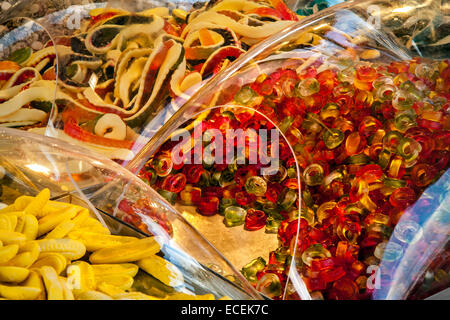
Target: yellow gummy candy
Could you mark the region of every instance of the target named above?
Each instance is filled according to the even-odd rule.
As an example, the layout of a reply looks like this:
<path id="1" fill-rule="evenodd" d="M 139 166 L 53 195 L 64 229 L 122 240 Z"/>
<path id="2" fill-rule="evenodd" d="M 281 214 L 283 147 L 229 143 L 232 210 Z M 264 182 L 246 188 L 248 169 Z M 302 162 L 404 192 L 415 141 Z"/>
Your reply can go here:
<path id="1" fill-rule="evenodd" d="M 59 277 L 59 280 L 63 289 L 63 296 L 64 300 L 74 300 L 74 295 L 72 291 L 67 283 L 67 279 L 63 277 Z"/>
<path id="2" fill-rule="evenodd" d="M 37 259 L 39 252 L 25 252 L 18 254 L 6 264 L 9 266 L 13 266 L 25 268 L 29 268 Z"/>
<path id="3" fill-rule="evenodd" d="M 31 287 L 17 286 L 10 286 L 0 285 L 0 296 L 10 300 L 35 300 L 41 292 L 38 288 Z"/>
<path id="4" fill-rule="evenodd" d="M 86 222 L 90 215 L 88 209 L 83 208 L 82 210 L 77 213 L 77 214 L 72 220 L 76 227 L 80 227 Z"/>
<path id="5" fill-rule="evenodd" d="M 35 198 L 31 196 L 21 196 L 17 198 L 16 199 L 13 205 L 12 206 L 16 209 L 14 210 L 20 211 L 24 210 L 32 201 Z"/>
<path id="6" fill-rule="evenodd" d="M 35 298 L 38 300 L 45 300 L 46 296 L 44 284 L 41 276 L 38 272 L 34 270 L 30 270 L 30 272 L 27 278 L 24 282 L 21 283 L 22 286 L 28 287 L 32 287 L 37 289 L 41 291 L 40 292 L 39 295 Z"/>
<path id="7" fill-rule="evenodd" d="M 126 292 L 124 290 L 116 286 L 103 282 L 97 284 L 97 290 L 110 296 L 112 296 Z"/>
<path id="8" fill-rule="evenodd" d="M 123 274 L 113 274 L 109 275 L 96 275 L 95 278 L 97 284 L 104 283 L 108 283 L 106 284 L 112 285 L 121 289 L 126 290 L 130 289 L 132 287 L 134 280 L 133 278 L 127 275 Z"/>
<path id="9" fill-rule="evenodd" d="M 47 266 L 42 266 L 39 270 L 43 280 L 45 287 L 47 295 L 47 300 L 64 300 L 64 295 L 63 288 L 59 280 L 59 278 L 55 270 L 51 267 Z"/>
<path id="10" fill-rule="evenodd" d="M 18 252 L 19 248 L 19 245 L 15 244 L 13 244 L 9 245 L 0 247 L 0 264 L 2 264 L 6 263 L 15 257 Z"/>
<path id="11" fill-rule="evenodd" d="M 35 216 L 36 216 L 42 212 L 42 210 L 47 202 L 49 201 L 50 197 L 50 190 L 47 188 L 45 188 L 23 209 L 25 214 L 31 214 Z"/>
<path id="12" fill-rule="evenodd" d="M 129 263 L 125 263 L 123 264 L 96 264 L 92 265 L 95 275 L 101 275 L 124 274 L 132 277 L 136 276 L 137 272 L 138 272 L 139 268 L 137 265 Z"/>
<path id="13" fill-rule="evenodd" d="M 58 275 L 62 273 L 61 272 L 65 270 L 67 263 L 67 262 L 66 258 L 62 255 L 58 253 L 50 252 L 40 253 L 38 260 L 30 267 L 33 268 L 38 269 L 44 266 L 49 266 L 55 269 L 55 270 Z"/>
<path id="14" fill-rule="evenodd" d="M 23 219 L 24 224 L 21 232 L 25 235 L 28 240 L 32 240 L 36 239 L 38 232 L 38 221 L 36 217 L 32 215 L 28 214 L 25 214 L 22 219 Z"/>
<path id="15" fill-rule="evenodd" d="M 45 239 L 54 239 L 63 238 L 71 231 L 76 227 L 76 224 L 71 220 L 65 220 L 59 224 L 51 231 L 45 236 Z"/>
<path id="16" fill-rule="evenodd" d="M 29 270 L 25 268 L 12 266 L 0 266 L 0 282 L 20 282 L 24 281 L 27 277 L 29 273 Z"/>
<path id="17" fill-rule="evenodd" d="M 38 236 L 40 236 L 50 231 L 56 227 L 57 225 L 66 220 L 70 220 L 71 218 L 75 217 L 77 213 L 77 209 L 76 208 L 71 206 L 60 211 L 47 215 L 40 219 L 39 220 L 38 232 Z"/>
<path id="18" fill-rule="evenodd" d="M 149 238 L 140 239 L 137 241 L 116 246 L 109 248 L 100 249 L 92 254 L 89 259 L 91 263 L 97 264 L 114 263 L 124 263 L 136 261 L 140 260 L 153 255 L 160 251 L 160 246 L 153 237 L 147 237 Z"/>
<path id="19" fill-rule="evenodd" d="M 184 282 L 183 274 L 179 269 L 168 261 L 161 257 L 155 255 L 141 260 L 140 259 L 137 263 L 139 267 L 166 285 L 173 287 L 181 286 Z"/>
<path id="20" fill-rule="evenodd" d="M 72 238 L 82 242 L 86 247 L 87 251 L 91 252 L 96 251 L 100 249 L 107 248 L 119 245 L 138 241 L 140 239 L 133 237 L 101 234 L 90 232 L 85 232 L 81 233 L 74 233 L 68 236 L 69 238 L 76 237 L 78 238 Z"/>
<path id="21" fill-rule="evenodd" d="M 25 235 L 24 234 L 12 231 L 6 231 L 2 230 L 0 233 L 0 240 L 4 245 L 13 244 L 19 244 L 27 240 Z"/>
<path id="22" fill-rule="evenodd" d="M 11 231 L 15 231 L 16 225 L 17 225 L 18 217 L 14 215 L 0 215 L 0 232 L 3 230 Z"/>

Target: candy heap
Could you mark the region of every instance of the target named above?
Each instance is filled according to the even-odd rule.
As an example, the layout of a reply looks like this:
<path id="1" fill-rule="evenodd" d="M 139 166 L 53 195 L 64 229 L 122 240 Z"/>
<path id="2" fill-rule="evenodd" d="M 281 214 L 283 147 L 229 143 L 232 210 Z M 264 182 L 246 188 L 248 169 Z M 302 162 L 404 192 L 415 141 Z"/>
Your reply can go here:
<path id="1" fill-rule="evenodd" d="M 166 142 L 141 171 L 140 176 L 159 191 L 169 201 L 196 206 L 199 213 L 205 215 L 223 214 L 226 226 L 244 225 L 246 230 L 257 230 L 265 227 L 266 232 L 279 234 L 280 248 L 270 254 L 268 263 L 260 257 L 243 268 L 242 272 L 258 289 L 275 299 L 281 298 L 292 258 L 296 258 L 296 266 L 313 297 L 320 299 L 368 299 L 373 289 L 369 284 L 368 268 L 379 264 L 392 232 L 406 208 L 414 204 L 426 188 L 439 178 L 449 167 L 449 138 L 450 61 L 434 61 L 418 58 L 408 61 L 397 61 L 389 63 L 363 61 L 352 64 L 327 65 L 324 59 L 318 58 L 307 66 L 295 61 L 268 74 L 260 74 L 255 81 L 244 85 L 227 87 L 219 99 L 221 104 L 233 105 L 212 110 L 202 124 L 203 131 L 213 127 L 223 132 L 227 129 L 273 129 L 273 124 L 260 114 L 237 106 L 250 107 L 266 115 L 278 126 L 286 138 L 280 141 L 279 170 L 274 174 L 265 176 L 260 173 L 261 164 L 248 164 L 248 153 L 236 153 L 246 157 L 246 164 L 215 164 L 204 160 L 203 164 L 174 164 L 171 160 L 173 142 Z M 364 54 L 367 59 L 379 57 L 379 52 L 365 50 Z M 286 299 L 297 299 L 297 294 L 288 287 Z M 297 181 L 296 161 L 300 168 L 301 187 Z M 390 251 L 393 261 L 401 257 Z M 194 147 L 188 156 L 194 159 Z M 293 147 L 295 155 L 289 149 L 289 145 Z"/>
<path id="2" fill-rule="evenodd" d="M 50 194 L 49 189 L 43 189 L 36 197 L 22 196 L 16 199 L 14 203 L 0 210 L 0 295 L 1 299 L 24 300 L 111 300 L 204 299 L 215 299 L 212 294 L 198 295 L 188 294 L 177 289 L 184 288 L 184 278 L 182 272 L 174 265 L 159 255 L 161 248 L 155 238 L 149 237 L 140 239 L 135 237 L 114 235 L 96 219 L 90 216 L 89 211 L 81 206 L 49 200 Z"/>
<path id="3" fill-rule="evenodd" d="M 54 41 L 48 41 L 41 50 L 35 51 L 27 46 L 10 53 L 8 61 L 0 63 L 0 73 L 4 74 L 4 80 L 13 79 L 1 87 L 4 98 L 0 100 L 0 123 L 4 122 L 11 126 L 29 128 L 30 121 L 35 132 L 41 133 L 55 98 L 58 105 L 60 118 L 54 119 L 56 130 L 53 134 L 72 143 L 80 143 L 114 160 L 130 160 L 134 155 L 133 146 L 142 130 L 171 98 L 179 98 L 181 104 L 189 95 L 187 91 L 224 68 L 255 44 L 287 27 L 299 19 L 281 0 L 261 1 L 222 0 L 196 4 L 188 13 L 177 8 L 169 12 L 169 8 L 159 7 L 139 12 L 130 12 L 117 8 L 98 8 L 90 11 L 88 19 L 83 20 L 80 31 L 70 36 L 58 36 Z M 59 58 L 59 68 L 56 68 L 56 54 Z M 43 102 L 48 110 L 41 111 Z M 59 79 L 55 90 L 55 78 Z"/>

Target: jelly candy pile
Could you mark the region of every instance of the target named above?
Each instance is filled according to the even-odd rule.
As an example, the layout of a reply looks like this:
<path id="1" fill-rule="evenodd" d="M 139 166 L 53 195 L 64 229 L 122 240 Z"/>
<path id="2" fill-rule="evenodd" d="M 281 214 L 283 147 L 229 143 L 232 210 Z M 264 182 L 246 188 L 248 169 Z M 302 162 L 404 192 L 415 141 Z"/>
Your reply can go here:
<path id="1" fill-rule="evenodd" d="M 373 290 L 368 284 L 368 267 L 379 264 L 388 240 L 406 208 L 414 204 L 427 187 L 434 183 L 448 168 L 450 137 L 449 128 L 450 60 L 435 61 L 416 58 L 409 61 L 360 63 L 346 68 L 323 68 L 323 62 L 318 60 L 305 68 L 283 67 L 269 74 L 260 74 L 254 82 L 224 90 L 219 103 L 251 108 L 226 107 L 214 109 L 202 123 L 204 131 L 212 127 L 223 132 L 227 129 L 270 129 L 274 127 L 270 120 L 251 110 L 258 110 L 272 120 L 287 138 L 279 141 L 279 168 L 275 175 L 261 175 L 262 164 L 248 164 L 248 153 L 236 153 L 246 157 L 246 164 L 239 164 L 238 159 L 232 164 L 215 164 L 203 158 L 203 164 L 174 164 L 170 158 L 174 142 L 166 142 L 140 172 L 140 176 L 170 202 L 196 206 L 201 215 L 223 214 L 225 224 L 230 227 L 241 225 L 249 231 L 265 228 L 265 232 L 278 234 L 280 247 L 269 255 L 268 263 L 261 257 L 252 261 L 242 269 L 243 274 L 259 290 L 274 299 L 282 298 L 292 256 L 297 257 L 296 266 L 312 296 L 318 299 L 369 299 Z M 288 291 L 286 299 L 299 299 L 297 293 Z M 296 161 L 300 169 L 301 186 L 298 185 Z M 194 147 L 188 156 L 194 157 Z"/>

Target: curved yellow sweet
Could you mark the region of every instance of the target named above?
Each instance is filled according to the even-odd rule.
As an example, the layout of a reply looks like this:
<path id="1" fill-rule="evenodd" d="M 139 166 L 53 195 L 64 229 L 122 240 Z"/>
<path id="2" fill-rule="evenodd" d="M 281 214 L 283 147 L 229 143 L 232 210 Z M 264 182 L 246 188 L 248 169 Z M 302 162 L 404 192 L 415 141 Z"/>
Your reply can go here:
<path id="1" fill-rule="evenodd" d="M 33 287 L 17 286 L 10 286 L 0 285 L 0 296 L 10 300 L 35 300 L 41 292 L 41 290 L 37 288 Z"/>
<path id="2" fill-rule="evenodd" d="M 138 238 L 125 236 L 112 235 L 100 234 L 92 232 L 83 232 L 81 233 L 74 233 L 69 235 L 69 238 L 81 241 L 86 247 L 87 251 L 92 252 L 96 251 L 100 249 L 112 247 L 128 243 L 135 242 L 139 240 Z"/>
<path id="3" fill-rule="evenodd" d="M 184 278 L 182 272 L 174 265 L 168 261 L 161 257 L 155 255 L 141 260 L 140 259 L 137 263 L 140 268 L 165 284 L 172 287 L 176 287 L 182 285 L 184 282 Z"/>
<path id="4" fill-rule="evenodd" d="M 29 196 L 21 196 L 17 198 L 16 199 L 14 203 L 11 207 L 18 211 L 23 211 L 31 202 L 34 198 L 35 197 Z"/>
<path id="5" fill-rule="evenodd" d="M 18 217 L 15 215 L 0 215 L 0 232 L 3 230 L 11 231 L 15 231 L 16 225 L 17 225 Z"/>
<path id="6" fill-rule="evenodd" d="M 63 238 L 71 231 L 76 227 L 76 224 L 71 220 L 65 220 L 59 224 L 43 238 L 48 239 L 54 239 Z"/>
<path id="7" fill-rule="evenodd" d="M 77 214 L 77 209 L 74 207 L 69 207 L 57 212 L 55 212 L 51 214 L 47 215 L 42 218 L 38 220 L 39 224 L 38 229 L 38 235 L 39 237 L 44 234 L 52 230 L 59 224 L 64 221 L 69 220 L 76 216 Z"/>
<path id="8" fill-rule="evenodd" d="M 41 252 L 54 252 L 59 253 L 69 260 L 75 260 L 79 259 L 84 256 L 86 252 L 86 248 L 82 242 L 76 240 L 68 239 L 43 239 L 35 241 L 39 244 Z"/>
<path id="9" fill-rule="evenodd" d="M 45 287 L 47 295 L 47 300 L 64 300 L 64 295 L 63 288 L 59 280 L 59 278 L 55 270 L 51 267 L 47 266 L 42 266 L 39 270 L 43 280 Z"/>
<path id="10" fill-rule="evenodd" d="M 72 220 L 76 227 L 81 227 L 88 219 L 90 215 L 88 209 L 82 208 Z"/>
<path id="11" fill-rule="evenodd" d="M 64 277 L 59 277 L 59 280 L 63 289 L 63 294 L 64 300 L 75 300 L 74 295 L 72 291 L 67 282 L 67 279 Z"/>
<path id="12" fill-rule="evenodd" d="M 128 290 L 132 287 L 134 280 L 132 277 L 125 274 L 112 274 L 108 275 L 97 275 L 95 276 L 95 280 L 97 284 L 106 283 L 113 286 L 117 287 L 123 290 Z"/>
<path id="13" fill-rule="evenodd" d="M 32 269 L 38 269 L 44 266 L 48 266 L 54 268 L 56 272 L 58 275 L 62 273 L 66 268 L 67 265 L 67 261 L 65 257 L 59 253 L 51 252 L 45 252 L 40 254 L 36 262 L 32 265 L 31 266 Z"/>
<path id="14" fill-rule="evenodd" d="M 41 276 L 38 272 L 34 270 L 30 270 L 30 272 L 27 278 L 24 282 L 21 283 L 22 286 L 27 287 L 32 287 L 40 290 L 40 291 L 39 295 L 34 299 L 41 300 L 45 300 L 46 296 L 44 284 Z"/>
<path id="15" fill-rule="evenodd" d="M 42 213 L 42 210 L 47 202 L 49 201 L 50 197 L 50 189 L 46 188 L 41 191 L 40 191 L 38 195 L 32 199 L 32 200 L 23 210 L 25 214 L 31 214 L 35 216 Z"/>
<path id="16" fill-rule="evenodd" d="M 0 240 L 4 245 L 15 244 L 19 244 L 24 242 L 27 240 L 25 235 L 21 233 L 13 231 L 8 231 L 2 230 L 0 233 Z"/>
<path id="17" fill-rule="evenodd" d="M 110 296 L 113 296 L 119 294 L 124 293 L 126 292 L 122 289 L 116 286 L 103 282 L 97 284 L 97 290 Z"/>
<path id="18" fill-rule="evenodd" d="M 33 215 L 29 214 L 24 214 L 23 219 L 24 224 L 21 232 L 25 235 L 28 240 L 32 240 L 36 239 L 38 232 L 38 222 L 37 218 Z"/>
<path id="19" fill-rule="evenodd" d="M 25 268 L 12 266 L 0 266 L 0 282 L 16 283 L 21 282 L 25 280 L 29 274 L 29 270 Z"/>
<path id="20" fill-rule="evenodd" d="M 138 272 L 139 268 L 136 264 L 126 263 L 122 264 L 96 264 L 92 265 L 93 270 L 95 275 L 103 275 L 103 276 L 115 274 L 124 274 L 132 277 L 136 276 L 137 272 Z"/>
<path id="21" fill-rule="evenodd" d="M 18 252 L 19 248 L 19 245 L 15 244 L 13 244 L 9 245 L 0 247 L 0 264 L 3 264 L 9 261 L 15 257 Z"/>
<path id="22" fill-rule="evenodd" d="M 155 240 L 152 236 L 147 238 L 141 239 L 137 241 L 116 246 L 109 248 L 101 249 L 92 253 L 89 259 L 90 262 L 95 264 L 116 263 L 124 263 L 136 261 L 140 260 L 153 255 L 160 251 L 161 247 Z"/>

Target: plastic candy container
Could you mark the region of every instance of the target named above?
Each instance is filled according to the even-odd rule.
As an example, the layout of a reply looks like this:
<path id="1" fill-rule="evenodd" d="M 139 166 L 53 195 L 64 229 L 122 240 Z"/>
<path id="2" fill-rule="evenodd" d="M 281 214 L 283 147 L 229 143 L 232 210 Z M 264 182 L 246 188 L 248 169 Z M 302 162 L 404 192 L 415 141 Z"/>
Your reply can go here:
<path id="1" fill-rule="evenodd" d="M 52 41 L 38 40 L 44 44 L 38 48 L 25 44 L 3 59 L 10 59 L 28 67 L 38 65 L 44 79 L 51 81 L 58 79 L 57 86 L 48 84 L 37 95 L 23 93 L 27 98 L 19 101 L 36 105 L 44 101 L 55 101 L 54 119 L 50 122 L 47 134 L 75 144 L 80 144 L 124 164 L 132 158 L 162 124 L 190 95 L 203 81 L 223 69 L 255 44 L 289 26 L 299 19 L 281 0 L 261 1 L 245 1 L 226 0 L 218 2 L 199 3 L 187 11 L 177 7 L 170 11 L 163 1 L 159 7 L 141 1 L 97 3 L 49 9 L 43 16 L 31 15 L 43 25 L 53 37 Z M 15 14 L 22 16 L 28 14 L 23 2 L 9 11 L 7 17 Z M 9 66 L 6 60 L 3 64 L 5 69 L 20 69 L 19 65 Z M 45 133 L 44 128 L 32 128 L 34 133 Z M 51 1 L 44 1 L 37 5 L 46 6 L 53 5 Z M 164 103 L 172 99 L 171 107 L 164 109 Z M 33 110 L 41 116 L 38 120 L 43 121 L 44 113 Z M 30 73 L 35 69 L 22 71 Z"/>
<path id="2" fill-rule="evenodd" d="M 402 44 L 419 22 L 414 17 L 420 10 L 428 10 L 437 18 L 440 14 L 440 1 L 431 1 L 420 5 L 414 1 L 368 1 L 345 3 L 311 16 L 262 43 L 219 74 L 188 101 L 145 147 L 140 158 L 131 168 L 140 171 L 139 175 L 169 201 L 185 201 L 195 206 L 200 215 L 222 214 L 226 225 L 233 229 L 242 224 L 248 232 L 265 228 L 267 233 L 278 233 L 279 249 L 253 261 L 243 268 L 243 273 L 253 285 L 275 299 L 329 299 L 408 298 L 420 284 L 428 267 L 438 268 L 433 275 L 441 288 L 448 285 L 448 236 L 440 238 L 422 224 L 431 219 L 435 229 L 448 230 L 448 219 L 443 218 L 435 202 L 427 200 L 433 198 L 443 207 L 448 200 L 449 136 L 450 61 L 447 52 L 433 48 L 434 59 L 418 46 Z M 389 9 L 402 21 L 409 21 L 411 27 L 402 29 L 403 35 L 400 40 L 378 14 Z M 403 268 L 413 259 L 429 249 L 433 250 L 409 273 Z M 402 282 L 397 267 L 408 277 Z M 179 195 L 175 192 L 182 184 L 184 188 Z M 239 129 L 247 135 L 235 135 Z M 439 196 L 426 196 L 435 191 Z M 436 287 L 427 282 L 426 288 Z M 448 32 L 437 36 L 448 36 Z"/>
<path id="3" fill-rule="evenodd" d="M 0 297 L 10 299 L 109 299 L 143 299 L 147 300 L 164 299 L 260 299 L 260 296 L 244 277 L 171 207 L 153 190 L 136 177 L 116 163 L 75 146 L 68 146 L 58 140 L 18 130 L 2 128 L 0 132 L 1 167 L 0 188 L 0 220 L 1 258 Z"/>

